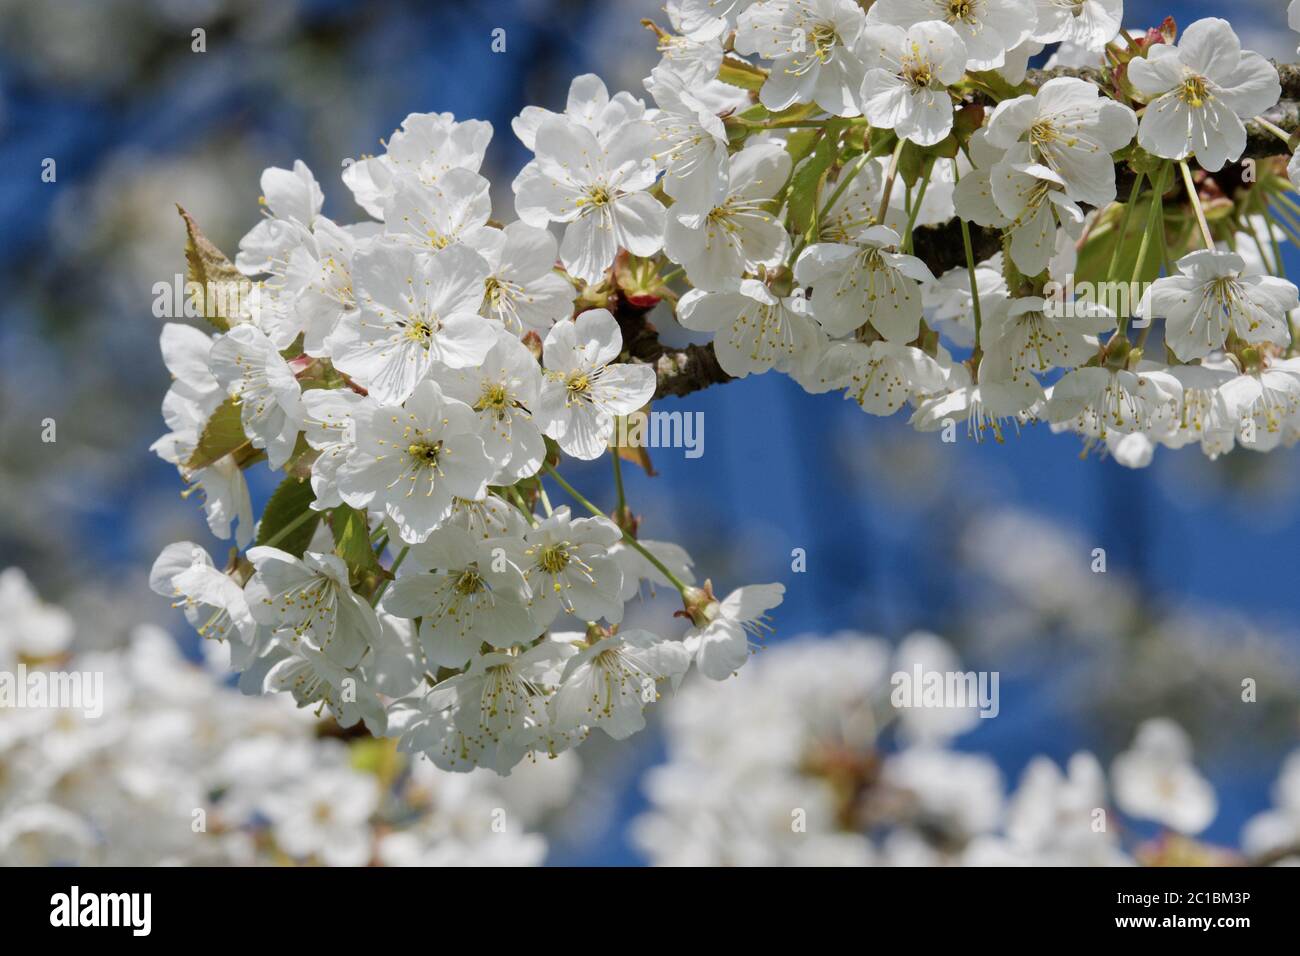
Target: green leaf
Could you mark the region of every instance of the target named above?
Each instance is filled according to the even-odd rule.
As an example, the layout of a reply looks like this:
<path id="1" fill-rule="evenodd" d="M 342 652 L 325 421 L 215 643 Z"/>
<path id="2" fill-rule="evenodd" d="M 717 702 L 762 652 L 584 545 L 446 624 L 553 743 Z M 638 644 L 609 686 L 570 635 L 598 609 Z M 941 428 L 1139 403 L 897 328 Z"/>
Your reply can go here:
<path id="1" fill-rule="evenodd" d="M 960 149 L 960 144 L 955 134 L 950 133 L 946 138 L 935 145 L 929 148 L 930 153 L 932 158 L 940 158 L 953 159 L 958 156 Z"/>
<path id="2" fill-rule="evenodd" d="M 981 71 L 969 73 L 971 80 L 991 92 L 999 103 L 1033 91 L 1026 82 L 1015 86 L 1010 83 L 995 71 Z"/>
<path id="3" fill-rule="evenodd" d="M 1109 228 L 1095 229 L 1080 251 L 1075 272 L 1076 287 L 1089 282 L 1097 292 L 1101 290 L 1100 284 L 1106 282 L 1128 283 L 1137 260 L 1150 209 L 1150 197 L 1139 199 L 1130 218 L 1127 233 L 1123 238 L 1118 261 L 1119 276 L 1106 275 L 1114 252 L 1123 215 L 1123 207 L 1116 206 L 1111 211 L 1112 221 Z M 1152 238 L 1139 282 L 1153 282 L 1158 276 L 1163 262 L 1158 232 Z M 1131 298 L 1135 290 L 1126 290 Z"/>
<path id="4" fill-rule="evenodd" d="M 717 78 L 724 82 L 747 90 L 756 91 L 762 87 L 767 77 L 767 71 L 761 68 L 727 55 L 723 61 Z"/>
<path id="5" fill-rule="evenodd" d="M 334 508 L 330 519 L 335 545 L 334 551 L 348 566 L 350 575 L 354 581 L 360 581 L 370 576 L 383 572 L 370 542 L 366 513 L 345 505 Z"/>
<path id="6" fill-rule="evenodd" d="M 790 222 L 794 231 L 799 234 L 807 233 L 814 224 L 821 185 L 828 170 L 838 155 L 837 139 L 828 129 L 808 158 L 796 169 L 791 179 L 787 200 Z"/>
<path id="7" fill-rule="evenodd" d="M 259 527 L 256 541 L 256 545 L 271 545 L 300 558 L 309 544 L 322 514 L 309 508 L 315 497 L 310 482 L 288 476 L 279 486 L 268 501 Z"/>
<path id="8" fill-rule="evenodd" d="M 236 398 L 228 397 L 217 408 L 204 426 L 197 445 L 184 466 L 191 471 L 207 467 L 229 454 L 243 450 L 245 445 L 251 447 L 242 426 L 240 404 Z"/>
<path id="9" fill-rule="evenodd" d="M 239 301 L 239 297 L 248 287 L 249 281 L 221 251 L 205 237 L 189 213 L 178 204 L 177 208 L 186 225 L 187 239 L 185 254 L 187 265 L 187 290 L 197 314 L 203 317 L 220 331 L 228 331 L 231 325 L 231 306 Z"/>
<path id="10" fill-rule="evenodd" d="M 908 187 L 915 187 L 928 170 L 932 170 L 935 162 L 942 158 L 950 159 L 956 157 L 959 146 L 954 136 L 950 135 L 944 140 L 929 147 L 918 147 L 910 141 L 906 142 L 900 155 L 899 166 L 899 176 Z"/>
<path id="11" fill-rule="evenodd" d="M 813 128 L 792 130 L 786 138 L 786 150 L 791 155 L 792 167 L 798 166 L 800 162 L 809 156 L 815 146 L 820 141 L 822 130 Z"/>

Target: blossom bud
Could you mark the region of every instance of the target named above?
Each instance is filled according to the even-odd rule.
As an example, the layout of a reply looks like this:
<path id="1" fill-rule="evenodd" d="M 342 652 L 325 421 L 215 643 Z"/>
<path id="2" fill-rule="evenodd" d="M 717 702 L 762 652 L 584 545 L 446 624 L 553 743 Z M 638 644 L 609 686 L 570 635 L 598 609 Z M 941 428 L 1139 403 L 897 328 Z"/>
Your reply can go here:
<path id="1" fill-rule="evenodd" d="M 1130 341 L 1122 334 L 1117 334 L 1107 343 L 1104 362 L 1106 367 L 1117 370 L 1124 369 L 1127 365 L 1131 350 Z"/>
<path id="2" fill-rule="evenodd" d="M 696 627 L 704 627 L 718 616 L 720 609 L 720 604 L 713 592 L 710 580 L 705 580 L 703 587 L 687 587 L 683 592 L 683 611 L 676 612 L 675 616 L 688 617 Z"/>
<path id="3" fill-rule="evenodd" d="M 632 537 L 636 538 L 639 525 L 639 519 L 626 504 L 611 513 L 611 518 L 620 529 Z"/>
<path id="4" fill-rule="evenodd" d="M 625 250 L 621 250 L 615 262 L 614 271 L 615 285 L 626 303 L 633 308 L 648 311 L 659 303 L 666 292 L 666 288 L 659 274 L 659 266 L 651 259 L 632 255 Z"/>

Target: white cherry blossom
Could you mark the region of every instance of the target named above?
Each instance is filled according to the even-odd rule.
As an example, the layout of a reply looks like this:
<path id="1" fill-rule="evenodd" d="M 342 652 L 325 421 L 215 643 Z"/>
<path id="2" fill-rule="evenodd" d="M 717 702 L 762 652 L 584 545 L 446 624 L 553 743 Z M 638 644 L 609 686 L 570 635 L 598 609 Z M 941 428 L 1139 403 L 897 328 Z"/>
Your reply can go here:
<path id="1" fill-rule="evenodd" d="M 1064 302 L 1031 296 L 1010 300 L 1001 308 L 985 314 L 981 332 L 982 346 L 987 355 L 1004 358 L 1012 376 L 1020 377 L 1032 373 L 1043 373 L 1055 368 L 1074 368 L 1087 362 L 1098 350 L 1097 334 L 1115 329 L 1115 316 L 1103 306 L 1086 300 Z"/>
<path id="2" fill-rule="evenodd" d="M 786 588 L 780 584 L 753 585 L 736 589 L 720 601 L 713 597 L 707 581 L 704 590 L 697 589 L 700 598 L 695 625 L 684 638 L 683 645 L 694 659 L 701 674 L 713 680 L 724 680 L 743 666 L 749 656 L 751 635 L 760 639 L 769 628 L 766 612 L 780 605 Z"/>
<path id="3" fill-rule="evenodd" d="M 505 549 L 490 539 L 482 540 L 456 527 L 447 527 L 434 532 L 427 540 L 412 547 L 407 566 L 421 571 L 404 573 L 384 595 L 384 610 L 400 617 L 420 620 L 419 636 L 427 659 L 434 666 L 459 668 L 476 656 L 482 643 L 503 649 L 535 638 L 540 632 L 526 607 L 530 594 L 521 569 L 506 556 Z"/>
<path id="4" fill-rule="evenodd" d="M 866 17 L 854 0 L 764 0 L 749 6 L 738 18 L 734 45 L 741 54 L 757 54 L 774 62 L 759 94 L 760 102 L 770 110 L 779 111 L 797 103 L 814 103 L 835 116 L 859 116 L 857 97 L 864 76 L 859 44 Z"/>
<path id="5" fill-rule="evenodd" d="M 965 365 L 954 366 L 943 391 L 933 397 L 920 401 L 909 422 L 917 431 L 928 432 L 942 429 L 950 422 L 965 421 L 968 436 L 980 442 L 990 431 L 998 442 L 1004 441 L 1004 432 L 1036 417 L 1045 397 L 1043 388 L 1032 375 L 1013 376 L 1009 359 L 1005 356 L 985 354 L 980 363 L 978 381 L 974 381 Z"/>
<path id="6" fill-rule="evenodd" d="M 184 541 L 168 545 L 154 562 L 149 575 L 150 588 L 156 593 L 173 600 L 173 605 L 182 608 L 186 618 L 201 637 L 231 644 L 232 664 L 239 670 L 247 663 L 247 650 L 255 645 L 258 626 L 250 611 L 244 591 L 234 579 L 216 568 L 206 550 L 192 542 Z M 6 606 L 13 606 L 11 597 Z"/>
<path id="7" fill-rule="evenodd" d="M 1203 250 L 1188 254 L 1176 263 L 1179 274 L 1156 280 L 1147 291 L 1139 308 L 1141 316 L 1165 319 L 1166 341 L 1178 357 L 1186 361 L 1202 358 L 1223 347 L 1229 332 L 1250 343 L 1268 342 L 1286 345 L 1290 335 L 1288 315 L 1300 306 L 1300 294 L 1291 282 L 1271 275 L 1245 275 L 1246 264 L 1241 256 L 1233 252 Z"/>
<path id="8" fill-rule="evenodd" d="M 1123 15 L 1124 0 L 1034 0 L 1037 14 L 1037 26 L 1032 38 L 1043 43 L 1061 42 L 1077 46 L 1093 53 L 1101 52 L 1120 32 Z"/>
<path id="9" fill-rule="evenodd" d="M 1021 141 L 1029 143 L 1031 159 L 1053 170 L 1062 178 L 1066 194 L 1074 201 L 1102 207 L 1115 199 L 1115 168 L 1111 155 L 1131 142 L 1138 126 L 1133 110 L 1102 95 L 1095 85 L 1072 77 L 1059 77 L 1047 81 L 1034 94 L 1003 101 L 998 105 L 989 121 L 987 137 L 991 145 L 1007 151 Z"/>
<path id="10" fill-rule="evenodd" d="M 479 235 L 486 230 L 491 213 L 490 184 L 487 179 L 468 169 L 453 167 L 429 186 L 413 176 L 399 175 L 394 178 L 391 196 L 385 202 L 385 234 L 388 239 L 408 245 L 421 252 L 436 253 L 455 243 L 462 242 L 474 246 Z"/>
<path id="11" fill-rule="evenodd" d="M 556 241 L 549 231 L 513 221 L 503 229 L 485 229 L 466 240 L 482 257 L 488 266 L 480 314 L 499 321 L 513 334 L 523 334 L 530 330 L 545 332 L 556 322 L 572 314 L 574 289 L 570 281 L 556 270 L 558 250 Z"/>
<path id="12" fill-rule="evenodd" d="M 572 518 L 568 506 L 562 506 L 525 533 L 518 559 L 531 595 L 528 606 L 535 620 L 545 628 L 563 611 L 586 621 L 605 620 L 612 624 L 620 623 L 623 615 L 623 572 L 608 551 L 623 537 L 618 527 L 606 518 Z"/>
<path id="13" fill-rule="evenodd" d="M 626 121 L 609 144 L 604 146 L 588 128 L 562 116 L 544 119 L 536 130 L 535 157 L 513 182 L 517 214 L 525 223 L 542 228 L 552 221 L 566 224 L 559 255 L 570 275 L 594 284 L 612 263 L 620 246 L 639 256 L 651 256 L 662 247 L 665 209 L 647 190 L 656 181 L 657 169 L 652 153 L 657 130 L 646 121 Z"/>
<path id="14" fill-rule="evenodd" d="M 245 431 L 254 447 L 265 449 L 272 468 L 281 468 L 292 454 L 302 422 L 301 390 L 292 370 L 264 333 L 249 325 L 240 325 L 213 342 L 208 358 L 213 374 L 230 396 L 238 401 L 241 420 Z"/>
<path id="15" fill-rule="evenodd" d="M 451 113 L 412 113 L 405 118 L 400 127 L 387 137 L 385 154 L 362 158 L 345 166 L 342 178 L 358 204 L 375 219 L 383 219 L 386 205 L 393 193 L 396 179 L 400 176 L 412 178 L 430 187 L 444 174 L 454 168 L 477 172 L 480 168 L 493 133 L 492 124 L 478 120 L 456 121 Z"/>
<path id="16" fill-rule="evenodd" d="M 565 110 L 559 114 L 545 108 L 531 105 L 524 107 L 520 115 L 512 120 L 512 129 L 523 144 L 530 150 L 537 151 L 536 140 L 539 129 L 548 120 L 556 118 L 566 119 L 589 131 L 604 148 L 612 147 L 624 131 L 624 125 L 644 120 L 646 113 L 645 104 L 630 93 L 620 91 L 611 97 L 602 79 L 594 74 L 584 74 L 574 78 L 569 87 Z"/>
<path id="17" fill-rule="evenodd" d="M 441 681 L 430 690 L 422 705 L 430 710 L 446 712 L 450 718 L 448 730 L 476 752 L 476 764 L 506 773 L 539 741 L 539 729 L 549 724 L 548 701 L 559 685 L 566 661 L 579 652 L 572 644 L 551 640 L 546 640 L 517 654 L 495 652 L 477 656 L 465 671 Z"/>
<path id="18" fill-rule="evenodd" d="M 1211 429 L 1232 429 L 1242 447 L 1257 451 L 1270 451 L 1280 444 L 1286 426 L 1300 410 L 1300 361 L 1294 359 L 1272 361 L 1250 368 L 1219 387 L 1215 394 L 1209 421 Z"/>
<path id="19" fill-rule="evenodd" d="M 951 133 L 953 121 L 953 102 L 947 87 L 958 82 L 965 73 L 967 55 L 966 46 L 955 30 L 944 22 L 933 20 L 919 23 L 905 30 L 890 23 L 871 24 L 864 32 L 862 42 L 868 68 L 861 89 L 862 113 L 874 127 L 893 129 L 899 136 L 922 146 L 936 145 Z"/>
<path id="20" fill-rule="evenodd" d="M 271 272 L 286 263 L 288 255 L 312 228 L 323 206 L 324 195 L 307 165 L 299 159 L 291 170 L 275 167 L 266 168 L 261 177 L 262 200 L 267 217 L 242 238 L 235 265 L 248 275 Z"/>
<path id="21" fill-rule="evenodd" d="M 535 357 L 520 341 L 508 333 L 500 330 L 496 342 L 480 364 L 469 368 L 444 370 L 438 376 L 445 394 L 468 405 L 477 413 L 486 453 L 498 465 L 493 484 L 510 484 L 538 473 L 545 455 L 545 443 L 531 410 L 538 409 L 542 386 L 542 374 Z"/>
<path id="22" fill-rule="evenodd" d="M 719 365 L 729 374 L 740 378 L 774 369 L 789 372 L 800 358 L 813 352 L 819 340 L 819 329 L 808 300 L 802 293 L 781 298 L 773 294 L 762 281 L 745 278 L 736 291 L 711 293 L 698 288 L 687 292 L 678 303 L 677 319 L 685 328 L 714 333 L 713 345 Z"/>
<path id="23" fill-rule="evenodd" d="M 283 295 L 288 294 L 291 300 L 262 322 L 263 328 L 279 348 L 288 348 L 300 332 L 303 336 L 303 352 L 319 357 L 327 355 L 326 341 L 344 315 L 354 313 L 357 307 L 351 269 L 355 254 L 378 229 L 374 224 L 342 228 L 323 216 L 318 218 L 311 236 L 292 251 L 285 273 Z M 273 327 L 268 318 L 279 321 Z"/>
<path id="24" fill-rule="evenodd" d="M 246 671 L 240 687 L 246 686 L 250 678 L 256 679 L 256 689 L 269 693 L 287 693 L 301 707 L 327 707 L 341 728 L 349 728 L 362 722 L 373 735 L 381 736 L 386 733 L 388 724 L 387 712 L 378 694 L 358 669 L 345 667 L 306 641 L 291 642 L 280 638 L 263 657 Z"/>
<path id="25" fill-rule="evenodd" d="M 1246 132 L 1243 122 L 1275 106 L 1282 92 L 1276 69 L 1260 54 L 1242 50 L 1236 33 L 1225 20 L 1207 17 L 1191 24 L 1183 32 L 1176 47 L 1161 43 L 1150 47 L 1147 57 L 1134 59 L 1127 70 L 1131 83 L 1148 100 L 1138 132 L 1138 144 L 1155 155 L 1178 160 L 1193 154 L 1204 169 L 1213 172 L 1240 158 L 1246 146 Z"/>
<path id="26" fill-rule="evenodd" d="M 845 399 L 853 400 L 866 412 L 877 415 L 891 415 L 912 397 L 940 392 L 945 382 L 943 371 L 937 362 L 919 349 L 878 339 L 869 345 L 858 342 L 841 342 L 832 344 L 823 355 L 814 372 L 820 382 L 819 390 L 834 391 L 843 389 Z"/>
<path id="27" fill-rule="evenodd" d="M 380 245 L 358 255 L 353 268 L 359 310 L 342 318 L 326 345 L 336 367 L 358 381 L 380 405 L 399 405 L 408 399 L 437 362 L 455 369 L 479 364 L 497 339 L 494 327 L 479 315 L 488 265 L 471 249 L 457 244 L 434 256 L 421 256 L 413 250 Z"/>
<path id="28" fill-rule="evenodd" d="M 934 282 L 934 276 L 920 259 L 897 251 L 902 239 L 888 227 L 874 226 L 862 231 L 852 243 L 816 243 L 804 249 L 795 265 L 795 276 L 800 284 L 813 287 L 812 300 L 816 319 L 830 335 L 843 335 L 869 323 L 887 340 L 906 343 L 917 336 L 923 311 L 920 282 Z"/>
<path id="29" fill-rule="evenodd" d="M 403 541 L 414 544 L 423 541 L 450 516 L 456 499 L 482 500 L 497 466 L 485 451 L 474 411 L 465 403 L 446 397 L 434 381 L 422 382 L 401 408 L 375 410 L 369 427 L 361 430 L 355 447 L 336 473 L 341 498 L 353 508 L 383 509 L 396 526 Z"/>
<path id="30" fill-rule="evenodd" d="M 604 452 L 615 428 L 615 417 L 641 409 L 652 398 L 656 385 L 655 371 L 646 366 L 614 362 L 622 348 L 622 338 L 617 322 L 607 309 L 594 309 L 581 313 L 575 320 L 560 322 L 551 328 L 543 344 L 543 354 L 546 376 L 535 415 L 545 434 L 554 439 L 567 454 L 580 459 L 593 460 Z"/>
<path id="31" fill-rule="evenodd" d="M 1028 40 L 1037 26 L 1036 11 L 1027 0 L 877 0 L 870 12 L 871 20 L 909 28 L 922 21 L 941 21 L 951 26 L 962 40 L 968 55 L 967 68 L 974 70 L 996 69 L 1004 65 L 1007 53 Z"/>
<path id="32" fill-rule="evenodd" d="M 651 119 L 658 133 L 657 161 L 665 166 L 664 190 L 674 201 L 674 215 L 701 214 L 724 201 L 728 190 L 728 141 L 725 127 L 712 108 L 694 95 L 688 81 L 675 73 L 660 67 L 653 71 L 645 85 L 659 107 Z"/>
<path id="33" fill-rule="evenodd" d="M 351 389 L 309 389 L 303 393 L 303 434 L 310 447 L 319 453 L 312 463 L 311 481 L 314 494 L 312 508 L 322 510 L 342 504 L 338 491 L 337 478 L 338 470 L 356 445 L 358 435 L 368 427 L 371 416 L 377 407 L 373 401 Z"/>
<path id="34" fill-rule="evenodd" d="M 773 267 L 784 262 L 789 248 L 789 236 L 768 207 L 789 178 L 791 167 L 790 153 L 781 145 L 776 143 L 755 143 L 738 152 L 730 161 L 728 187 L 712 207 L 702 211 L 679 210 L 676 204 L 668 216 L 664 243 L 666 256 L 684 266 L 688 277 L 697 289 L 717 291 L 735 286 L 739 276 L 758 271 L 760 266 Z"/>
<path id="35" fill-rule="evenodd" d="M 672 0 L 664 5 L 672 31 L 659 33 L 657 48 L 661 56 L 660 64 L 654 69 L 669 71 L 690 86 L 709 88 L 727 87 L 717 80 L 724 56 L 723 36 L 719 34 L 709 35 L 707 30 L 694 32 L 687 28 L 682 15 L 682 5 L 676 0 Z M 731 87 L 731 93 L 737 88 Z"/>
<path id="36" fill-rule="evenodd" d="M 343 668 L 355 667 L 370 646 L 379 640 L 379 621 L 370 605 L 350 588 L 346 564 L 336 555 L 307 551 L 299 558 L 273 547 L 259 546 L 249 550 L 248 557 L 257 570 L 244 588 L 244 596 L 253 619 L 290 647 L 302 643 Z"/>
<path id="37" fill-rule="evenodd" d="M 1000 213 L 1009 221 L 1008 230 L 1011 236 L 1010 258 L 1025 275 L 1037 275 L 1045 271 L 1057 251 L 1059 231 L 1073 239 L 1082 232 L 1085 216 L 1078 204 L 1069 197 L 1063 177 L 1034 159 L 1029 143 L 1018 143 L 1010 149 L 989 173 L 993 199 Z"/>
<path id="38" fill-rule="evenodd" d="M 952 199 L 955 213 L 960 217 L 986 227 L 1004 229 L 1012 222 L 1000 209 L 994 196 L 992 178 L 994 172 L 1006 154 L 1006 150 L 999 148 L 990 141 L 988 127 L 983 127 L 972 135 L 969 144 L 969 151 L 973 164 L 972 168 L 961 173 L 960 179 L 954 187 Z"/>
<path id="39" fill-rule="evenodd" d="M 668 0 L 666 7 L 671 18 L 684 36 L 699 39 L 719 37 L 735 27 L 737 17 L 757 1 L 755 0 Z"/>
<path id="40" fill-rule="evenodd" d="M 627 630 L 597 640 L 567 661 L 559 686 L 550 702 L 552 719 L 560 727 L 597 726 L 616 740 L 625 739 L 645 727 L 644 705 L 659 699 L 658 686 L 666 681 L 674 690 L 690 665 L 691 655 L 683 643 L 662 638 L 645 630 Z"/>
<path id="41" fill-rule="evenodd" d="M 1134 817 L 1157 821 L 1192 836 L 1205 829 L 1216 815 L 1218 805 L 1213 789 L 1192 764 L 1190 741 L 1181 727 L 1167 719 L 1151 719 L 1139 726 L 1133 748 L 1117 756 L 1111 769 L 1116 802 L 1122 811 Z"/>
<path id="42" fill-rule="evenodd" d="M 1054 423 L 1075 422 L 1083 432 L 1105 439 L 1110 431 L 1126 434 L 1146 429 L 1157 416 L 1175 411 L 1181 395 L 1181 384 L 1167 372 L 1118 370 L 1104 367 L 1082 367 L 1071 371 L 1052 387 L 1046 410 L 1047 419 Z"/>

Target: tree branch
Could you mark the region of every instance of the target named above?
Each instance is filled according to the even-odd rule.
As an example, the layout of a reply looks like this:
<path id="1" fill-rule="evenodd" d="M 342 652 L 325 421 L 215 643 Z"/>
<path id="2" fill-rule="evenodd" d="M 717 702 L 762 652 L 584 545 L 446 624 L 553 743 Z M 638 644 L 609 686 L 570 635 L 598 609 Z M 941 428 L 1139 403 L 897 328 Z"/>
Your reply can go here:
<path id="1" fill-rule="evenodd" d="M 656 399 L 672 396 L 682 397 L 713 385 L 728 382 L 733 378 L 722 369 L 717 360 L 712 343 L 675 348 L 669 347 L 660 342 L 656 328 L 647 321 L 644 310 L 627 308 L 622 301 L 616 314 L 623 336 L 625 350 L 633 360 L 653 366 L 657 375 Z"/>

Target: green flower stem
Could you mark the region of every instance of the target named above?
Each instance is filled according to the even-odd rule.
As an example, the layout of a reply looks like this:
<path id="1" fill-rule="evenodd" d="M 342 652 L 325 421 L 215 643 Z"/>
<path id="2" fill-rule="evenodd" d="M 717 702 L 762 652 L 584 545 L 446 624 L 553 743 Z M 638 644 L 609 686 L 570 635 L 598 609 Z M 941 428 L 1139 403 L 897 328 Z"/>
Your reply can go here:
<path id="1" fill-rule="evenodd" d="M 1146 177 L 1144 172 L 1139 172 L 1132 188 L 1122 216 L 1116 241 L 1106 274 L 1107 279 L 1113 278 L 1116 272 L 1124 241 L 1127 235 L 1130 223 L 1132 217 Z"/>
<path id="2" fill-rule="evenodd" d="M 884 224 L 889 205 L 902 151 L 907 141 L 900 137 L 892 154 L 881 202 L 877 216 L 877 222 Z"/>
<path id="3" fill-rule="evenodd" d="M 860 156 L 853 166 L 843 173 L 830 197 L 822 208 L 818 216 L 818 222 L 824 221 L 833 207 L 859 173 L 871 162 L 886 151 L 882 146 L 886 139 Z M 870 135 L 869 128 L 866 135 Z"/>
<path id="4" fill-rule="evenodd" d="M 508 500 L 526 519 L 531 527 L 535 522 L 535 515 L 528 509 L 524 500 L 520 492 L 512 486 L 504 490 L 508 491 Z"/>
<path id="5" fill-rule="evenodd" d="M 1273 248 L 1272 262 L 1263 241 L 1260 237 L 1257 229 L 1251 224 L 1249 231 L 1252 241 L 1267 269 L 1284 276 L 1280 252 L 1272 225 L 1274 220 L 1269 206 L 1252 190 L 1248 196 L 1245 210 L 1246 214 L 1246 223 L 1250 224 L 1250 210 L 1252 205 L 1257 206 L 1266 221 L 1266 226 Z"/>
<path id="6" fill-rule="evenodd" d="M 1290 148 L 1291 140 L 1291 135 L 1276 125 L 1259 115 L 1255 120 L 1263 129 L 1274 134 Z"/>
<path id="7" fill-rule="evenodd" d="M 1187 161 L 1178 162 L 1189 199 L 1192 205 L 1207 249 L 1213 250 L 1216 246 L 1198 194 Z"/>
<path id="8" fill-rule="evenodd" d="M 929 163 L 920 181 L 920 186 L 910 205 L 909 216 L 903 243 L 903 251 L 910 254 L 912 250 L 912 233 L 928 188 L 933 170 L 933 163 Z"/>
<path id="9" fill-rule="evenodd" d="M 290 522 L 274 534 L 263 546 L 268 547 L 275 547 L 289 535 L 312 517 L 320 518 L 323 513 L 307 508 Z"/>
<path id="10" fill-rule="evenodd" d="M 968 221 L 959 217 L 971 291 L 975 330 L 975 340 L 971 358 L 971 372 L 973 381 L 978 381 L 978 372 L 982 354 L 981 339 L 982 317 L 973 245 Z M 954 184 L 961 182 L 957 160 L 953 159 Z"/>
<path id="11" fill-rule="evenodd" d="M 1163 196 L 1159 196 L 1158 200 L 1161 207 L 1161 220 L 1162 226 L 1158 233 L 1160 243 L 1161 261 L 1164 274 L 1168 276 L 1173 274 L 1173 270 L 1166 232 L 1163 226 Z M 1136 348 L 1140 349 L 1144 348 L 1153 324 L 1148 316 L 1148 322 L 1142 329 L 1135 344 Z"/>
<path id="12" fill-rule="evenodd" d="M 617 507 L 616 514 L 618 514 L 621 520 L 626 508 L 626 499 L 621 464 L 621 460 L 617 449 L 612 449 L 611 454 L 616 489 L 617 501 Z"/>
<path id="13" fill-rule="evenodd" d="M 1130 289 L 1134 288 L 1141 277 L 1150 247 L 1152 235 L 1158 230 L 1163 234 L 1164 224 L 1162 219 L 1163 209 L 1162 197 L 1164 192 L 1167 166 L 1162 166 L 1152 181 L 1152 192 L 1147 220 L 1140 244 L 1130 282 Z M 1129 330 L 1130 318 L 1126 316 L 1122 333 L 1126 338 Z"/>
<path id="14" fill-rule="evenodd" d="M 620 529 L 624 540 L 644 557 L 684 596 L 689 586 L 683 582 L 654 555 L 650 552 L 625 530 Z M 594 516 L 608 518 L 606 514 L 600 510 L 566 481 L 550 464 L 546 462 L 544 469 L 571 497 L 585 508 Z"/>
<path id="15" fill-rule="evenodd" d="M 833 120 L 793 120 L 765 121 L 746 123 L 749 128 L 762 130 L 769 129 L 825 129 Z"/>

